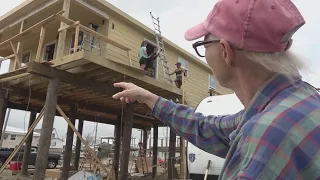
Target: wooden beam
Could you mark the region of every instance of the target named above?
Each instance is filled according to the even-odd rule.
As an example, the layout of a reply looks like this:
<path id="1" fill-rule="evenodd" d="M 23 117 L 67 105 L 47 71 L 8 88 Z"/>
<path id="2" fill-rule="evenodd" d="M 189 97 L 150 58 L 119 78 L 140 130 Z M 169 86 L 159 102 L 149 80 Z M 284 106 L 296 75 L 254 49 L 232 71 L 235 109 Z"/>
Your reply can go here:
<path id="1" fill-rule="evenodd" d="M 59 32 L 58 42 L 57 44 L 56 57 L 57 59 L 63 57 L 65 48 L 66 40 L 67 30 L 62 30 L 64 31 Z M 63 9 L 64 13 L 62 15 L 58 15 L 65 18 L 67 18 L 69 17 L 70 9 L 71 0 L 63 0 Z M 60 24 L 60 28 L 62 28 L 68 24 L 70 23 L 65 24 L 65 22 L 61 22 Z"/>
<path id="2" fill-rule="evenodd" d="M 59 69 L 35 62 L 29 62 L 27 65 L 27 72 L 33 74 L 34 74 L 48 78 L 50 78 L 59 77 L 63 82 L 91 90 L 95 92 L 96 92 L 108 95 L 112 95 L 120 91 L 121 90 L 120 88 L 116 88 L 111 84 L 106 84 L 101 82 L 97 82 L 93 79 L 84 79 L 83 76 L 75 74 L 70 73 Z"/>
<path id="3" fill-rule="evenodd" d="M 109 15 L 107 14 L 103 11 L 98 8 L 93 6 L 82 0 L 74 0 L 74 2 L 75 2 L 81 6 L 89 10 L 93 13 L 95 13 L 95 14 L 100 16 L 105 19 L 109 19 Z"/>
<path id="4" fill-rule="evenodd" d="M 80 29 L 79 25 L 76 26 L 75 36 L 74 47 L 74 52 L 73 50 L 74 54 L 77 52 L 78 48 L 79 35 Z M 78 22 L 78 24 L 80 24 L 78 20 L 76 23 Z"/>
<path id="5" fill-rule="evenodd" d="M 5 31 L 6 31 L 20 23 L 25 20 L 35 15 L 46 8 L 51 6 L 52 5 L 56 3 L 61 0 L 47 0 L 47 2 L 43 5 L 39 7 L 39 5 L 36 10 L 30 11 L 30 12 L 26 14 L 22 17 L 18 19 L 17 19 L 13 22 L 0 30 L 0 34 L 1 34 Z"/>
<path id="6" fill-rule="evenodd" d="M 102 106 L 90 104 L 87 103 L 87 101 L 77 101 L 79 111 L 82 110 L 80 107 L 85 107 L 86 110 L 101 114 L 111 114 L 116 115 L 121 114 L 122 110 L 120 109 L 106 108 Z M 140 114 L 134 113 L 134 118 L 143 122 L 145 126 L 152 126 L 153 123 L 157 123 L 162 124 L 161 121 L 158 121 L 152 117 L 145 116 Z M 30 94 L 28 89 L 12 89 L 10 92 L 10 96 L 16 96 L 20 98 L 23 98 L 28 99 Z M 32 96 L 32 100 L 36 100 L 37 101 L 42 102 L 45 100 L 46 94 L 44 93 L 39 92 L 35 91 L 31 91 Z M 69 104 L 69 103 L 74 101 L 74 100 L 67 98 L 59 97 L 58 102 L 58 104 L 65 105 Z M 109 121 L 105 121 L 105 123 L 115 124 Z M 26 108 L 22 108 L 23 111 Z"/>
<path id="7" fill-rule="evenodd" d="M 154 179 L 157 173 L 158 156 L 158 126 L 156 123 L 153 128 L 153 165 L 152 172 L 152 176 Z M 151 144 L 150 145 L 151 147 Z"/>
<path id="8" fill-rule="evenodd" d="M 169 148 L 169 153 L 168 170 L 168 175 L 167 179 L 170 180 L 172 180 L 176 178 L 176 175 L 175 170 L 176 170 L 175 166 L 176 158 L 175 160 L 176 146 L 176 135 L 174 131 L 170 129 L 170 133 Z"/>
<path id="9" fill-rule="evenodd" d="M 185 142 L 186 143 L 183 137 L 180 137 L 180 179 L 185 180 L 186 180 L 187 177 L 185 176 L 187 175 L 186 170 L 187 170 L 186 167 L 186 146 Z"/>
<path id="10" fill-rule="evenodd" d="M 31 133 L 29 137 L 26 140 L 23 155 L 22 165 L 21 172 L 21 176 L 28 176 L 28 170 L 29 160 L 29 156 L 31 152 L 31 149 L 33 137 L 33 131 L 31 128 Z M 37 110 L 33 110 L 32 112 L 31 110 L 29 121 L 28 129 L 30 129 L 32 125 L 36 119 L 37 112 L 35 111 Z"/>
<path id="11" fill-rule="evenodd" d="M 96 155 L 96 154 L 88 144 L 83 138 L 80 134 L 76 129 L 72 123 L 68 118 L 66 115 L 58 105 L 56 107 L 59 112 L 66 121 L 68 124 L 76 134 L 81 140 L 84 145 L 85 145 L 86 149 L 88 149 L 91 155 L 98 163 L 102 170 L 106 173 L 107 173 L 107 174 L 111 180 L 114 180 L 114 174 L 112 173 L 108 170 L 107 170 L 105 166 Z"/>
<path id="12" fill-rule="evenodd" d="M 62 180 L 67 180 L 69 177 L 70 166 L 72 153 L 73 143 L 73 137 L 74 133 L 71 127 L 69 126 L 67 126 L 67 132 L 66 143 L 63 157 L 63 165 L 62 172 L 60 178 Z M 76 110 L 76 106 L 77 105 L 74 104 L 70 105 L 69 119 L 72 124 L 75 125 Z"/>
<path id="13" fill-rule="evenodd" d="M 10 59 L 16 56 L 14 55 L 16 54 L 11 54 L 13 55 L 10 55 L 6 57 L 0 58 L 0 62 L 4 61 L 5 60 Z"/>
<path id="14" fill-rule="evenodd" d="M 41 134 L 39 141 L 39 146 L 37 155 L 36 160 L 34 176 L 34 180 L 41 180 L 45 179 L 45 175 L 47 166 L 49 150 L 53 128 L 54 121 L 58 96 L 60 81 L 58 78 L 54 78 L 49 81 L 49 83 L 46 97 L 46 101 L 45 105 L 46 107 L 44 111 L 44 116 L 42 125 Z"/>
<path id="15" fill-rule="evenodd" d="M 56 14 L 54 14 L 43 20 L 27 29 L 23 31 L 23 32 L 16 35 L 0 43 L 0 48 L 1 48 L 10 43 L 10 40 L 12 43 L 16 43 L 23 40 L 24 39 L 28 37 L 28 35 L 32 33 L 32 31 L 43 26 L 48 23 L 54 20 L 56 16 L 64 12 L 65 11 L 61 11 Z"/>
<path id="16" fill-rule="evenodd" d="M 40 62 L 40 57 L 42 52 L 44 41 L 45 36 L 46 32 L 46 30 L 45 26 L 42 26 L 41 29 L 40 33 L 40 37 L 38 46 L 37 50 L 36 57 L 35 61 Z"/>
<path id="17" fill-rule="evenodd" d="M 97 64 L 115 71 L 119 73 L 124 74 L 127 76 L 134 77 L 132 78 L 138 79 L 165 91 L 168 91 L 177 94 L 177 96 L 182 95 L 182 91 L 178 88 L 173 85 L 163 82 L 159 81 L 157 81 L 155 79 L 145 75 L 146 74 L 141 73 L 141 70 L 137 68 L 124 65 L 108 59 L 99 56 L 95 56 L 89 53 L 85 53 L 83 57 L 85 59 Z"/>
<path id="18" fill-rule="evenodd" d="M 118 179 L 119 177 L 119 164 L 120 154 L 121 138 L 121 125 L 122 127 L 121 120 L 121 116 L 118 116 L 118 121 L 116 125 L 115 126 L 115 152 L 113 161 L 114 167 L 115 178 Z"/>
<path id="19" fill-rule="evenodd" d="M 14 70 L 13 68 L 14 71 L 16 69 L 16 65 L 18 65 L 19 69 L 21 66 L 21 61 L 20 61 L 18 53 L 19 49 L 18 48 L 20 48 L 20 43 L 19 41 L 18 45 L 17 49 L 16 50 L 12 42 L 10 40 L 10 44 L 15 56 L 14 64 L 15 62 L 14 66 Z"/>
<path id="20" fill-rule="evenodd" d="M 74 168 L 74 169 L 78 170 L 79 168 L 80 153 L 81 151 L 81 141 L 79 137 L 77 137 L 76 144 L 75 153 Z M 78 123 L 78 130 L 80 135 L 82 136 L 83 130 L 84 119 L 83 118 L 79 118 Z"/>
<path id="21" fill-rule="evenodd" d="M 0 93 L 0 138 L 3 138 L 1 137 L 2 133 L 3 127 L 5 120 L 6 113 L 8 105 L 8 91 L 6 90 L 2 90 Z"/>
<path id="22" fill-rule="evenodd" d="M 74 22 L 73 24 L 67 25 L 66 25 L 58 29 L 58 32 L 60 32 L 73 27 L 77 26 L 77 25 L 81 23 L 78 21 Z"/>
<path id="23" fill-rule="evenodd" d="M 107 37 L 87 27 L 81 24 L 80 25 L 80 29 L 90 34 L 91 34 L 96 37 L 101 39 L 107 43 L 108 43 L 114 46 L 126 51 L 130 50 L 131 49 L 127 47 Z M 65 17 L 61 15 L 57 15 L 56 18 L 65 23 L 70 24 L 75 23 L 75 21 Z"/>
<path id="24" fill-rule="evenodd" d="M 122 143 L 122 152 L 120 168 L 120 180 L 127 180 L 128 178 L 128 168 L 130 153 L 131 135 L 132 133 L 133 117 L 134 108 L 135 104 L 133 103 L 129 103 L 131 104 L 126 104 L 124 116 L 123 136 Z"/>
<path id="25" fill-rule="evenodd" d="M 26 134 L 20 142 L 15 148 L 14 150 L 3 165 L 1 166 L 0 173 L 0 175 L 3 171 L 15 156 L 16 154 L 20 149 L 26 140 L 31 134 L 32 130 L 34 130 L 34 129 L 37 125 L 43 116 L 44 114 L 44 107 L 40 112 L 37 118 L 32 125 L 31 128 L 29 128 L 27 133 Z"/>
<path id="26" fill-rule="evenodd" d="M 144 156 L 147 157 L 146 154 L 147 156 L 147 148 L 148 138 L 147 129 L 143 129 L 143 142 Z"/>

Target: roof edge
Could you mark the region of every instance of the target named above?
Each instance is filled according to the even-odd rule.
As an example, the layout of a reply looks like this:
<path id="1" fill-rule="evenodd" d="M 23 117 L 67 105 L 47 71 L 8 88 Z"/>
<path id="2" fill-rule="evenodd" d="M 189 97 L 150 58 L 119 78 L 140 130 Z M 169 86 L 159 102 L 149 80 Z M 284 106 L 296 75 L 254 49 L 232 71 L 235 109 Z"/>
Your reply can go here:
<path id="1" fill-rule="evenodd" d="M 0 16 L 0 21 L 1 21 L 7 18 L 15 13 L 19 10 L 23 8 L 30 3 L 34 1 L 35 0 L 26 0 L 24 1 L 17 6 L 13 9 L 12 9 L 4 14 L 5 15 Z"/>

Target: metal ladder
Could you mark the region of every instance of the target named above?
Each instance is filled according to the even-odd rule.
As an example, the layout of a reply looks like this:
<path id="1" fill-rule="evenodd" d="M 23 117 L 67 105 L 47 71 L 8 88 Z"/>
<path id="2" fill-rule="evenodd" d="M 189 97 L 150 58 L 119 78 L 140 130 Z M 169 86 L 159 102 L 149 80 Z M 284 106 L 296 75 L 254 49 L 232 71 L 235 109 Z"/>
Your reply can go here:
<path id="1" fill-rule="evenodd" d="M 171 84 L 173 83 L 173 82 L 169 74 L 169 68 L 167 64 L 168 61 L 167 60 L 165 51 L 164 46 L 163 38 L 161 34 L 160 26 L 160 22 L 159 18 L 160 17 L 156 18 L 152 15 L 152 12 L 150 12 L 150 15 L 153 23 L 155 36 L 156 36 L 157 45 L 159 56 L 158 56 L 162 64 L 164 76 L 167 82 Z"/>

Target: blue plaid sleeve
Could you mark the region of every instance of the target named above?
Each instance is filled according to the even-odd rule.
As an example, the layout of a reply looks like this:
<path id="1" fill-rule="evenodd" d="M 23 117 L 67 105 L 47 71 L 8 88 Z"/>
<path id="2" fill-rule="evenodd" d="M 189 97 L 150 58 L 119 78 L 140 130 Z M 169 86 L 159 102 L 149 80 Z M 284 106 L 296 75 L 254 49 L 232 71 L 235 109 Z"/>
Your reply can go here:
<path id="1" fill-rule="evenodd" d="M 190 142 L 199 148 L 205 151 L 216 155 L 220 157 L 225 157 L 229 149 L 229 134 L 234 130 L 235 130 L 239 122 L 242 111 L 238 113 L 233 115 L 219 116 L 205 116 L 200 113 L 196 113 L 192 108 L 179 104 L 174 103 L 161 97 L 159 97 L 156 102 L 154 107 L 152 111 L 152 115 L 166 124 L 178 135 L 183 137 Z"/>

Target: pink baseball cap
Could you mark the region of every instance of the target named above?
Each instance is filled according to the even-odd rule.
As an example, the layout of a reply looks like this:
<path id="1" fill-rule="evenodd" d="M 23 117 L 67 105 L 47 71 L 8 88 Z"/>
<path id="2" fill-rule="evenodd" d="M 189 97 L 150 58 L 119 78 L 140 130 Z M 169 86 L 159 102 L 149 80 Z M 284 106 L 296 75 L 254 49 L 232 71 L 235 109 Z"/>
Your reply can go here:
<path id="1" fill-rule="evenodd" d="M 241 49 L 258 52 L 278 52 L 285 51 L 291 47 L 292 41 L 291 37 L 299 28 L 305 24 L 304 18 L 294 4 L 289 0 L 219 0 L 206 18 L 204 22 L 193 27 L 185 32 L 185 39 L 191 41 L 202 37 L 206 35 L 211 34 L 218 38 L 224 39 L 231 43 L 234 46 Z"/>

